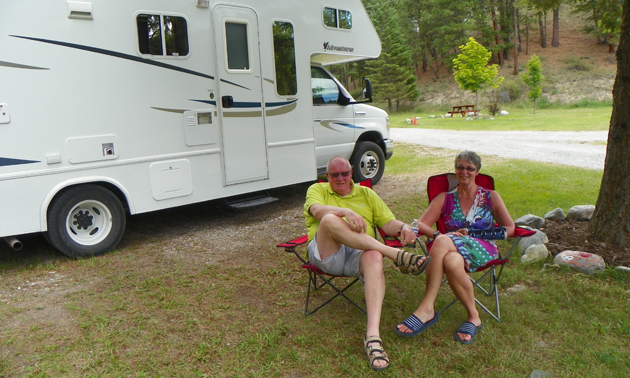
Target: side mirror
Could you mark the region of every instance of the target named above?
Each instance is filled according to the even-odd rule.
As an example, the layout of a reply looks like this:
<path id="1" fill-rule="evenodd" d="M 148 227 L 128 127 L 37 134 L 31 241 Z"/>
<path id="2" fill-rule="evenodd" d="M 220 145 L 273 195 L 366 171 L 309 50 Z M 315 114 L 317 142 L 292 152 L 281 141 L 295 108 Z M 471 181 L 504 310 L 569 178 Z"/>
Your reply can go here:
<path id="1" fill-rule="evenodd" d="M 365 78 L 364 79 L 364 84 L 365 88 L 363 90 L 362 96 L 364 100 L 369 100 L 367 101 L 372 102 L 372 87 L 370 82 L 369 79 Z"/>

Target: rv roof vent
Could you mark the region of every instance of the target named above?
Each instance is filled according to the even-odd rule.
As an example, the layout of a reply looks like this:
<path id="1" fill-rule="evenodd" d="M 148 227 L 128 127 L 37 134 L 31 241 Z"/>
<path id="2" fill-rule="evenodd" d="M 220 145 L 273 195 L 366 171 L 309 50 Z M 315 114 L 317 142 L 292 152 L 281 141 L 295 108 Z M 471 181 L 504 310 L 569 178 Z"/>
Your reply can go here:
<path id="1" fill-rule="evenodd" d="M 68 18 L 71 19 L 93 20 L 92 11 L 92 3 L 86 2 L 70 1 L 66 1 L 67 4 Z"/>
<path id="2" fill-rule="evenodd" d="M 199 8 L 208 8 L 209 6 L 209 0 L 196 0 L 196 6 Z"/>

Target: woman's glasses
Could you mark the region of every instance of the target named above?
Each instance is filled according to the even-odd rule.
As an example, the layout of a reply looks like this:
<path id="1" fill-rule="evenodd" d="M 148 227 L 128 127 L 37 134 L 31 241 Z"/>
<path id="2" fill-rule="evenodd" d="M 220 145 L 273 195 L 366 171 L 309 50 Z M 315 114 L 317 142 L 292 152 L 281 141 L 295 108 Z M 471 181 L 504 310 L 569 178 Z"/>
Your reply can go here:
<path id="1" fill-rule="evenodd" d="M 477 170 L 475 167 L 467 166 L 469 167 L 457 166 L 454 168 L 458 171 L 460 171 L 465 170 L 469 172 L 473 172 Z"/>
<path id="2" fill-rule="evenodd" d="M 330 177 L 335 179 L 339 177 L 340 175 L 343 177 L 347 177 L 349 176 L 351 171 L 343 171 L 345 172 L 331 173 L 327 173 Z"/>

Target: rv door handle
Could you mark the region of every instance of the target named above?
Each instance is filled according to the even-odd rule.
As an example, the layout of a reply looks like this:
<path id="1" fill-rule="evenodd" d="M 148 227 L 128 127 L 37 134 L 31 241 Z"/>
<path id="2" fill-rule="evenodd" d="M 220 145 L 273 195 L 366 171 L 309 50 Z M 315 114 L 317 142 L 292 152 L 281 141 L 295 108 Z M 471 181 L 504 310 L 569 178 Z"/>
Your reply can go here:
<path id="1" fill-rule="evenodd" d="M 232 96 L 222 96 L 221 101 L 223 109 L 224 108 L 232 108 L 234 104 Z"/>
<path id="2" fill-rule="evenodd" d="M 366 112 L 364 111 L 359 111 L 355 112 L 355 115 L 360 116 L 365 116 L 366 114 Z"/>

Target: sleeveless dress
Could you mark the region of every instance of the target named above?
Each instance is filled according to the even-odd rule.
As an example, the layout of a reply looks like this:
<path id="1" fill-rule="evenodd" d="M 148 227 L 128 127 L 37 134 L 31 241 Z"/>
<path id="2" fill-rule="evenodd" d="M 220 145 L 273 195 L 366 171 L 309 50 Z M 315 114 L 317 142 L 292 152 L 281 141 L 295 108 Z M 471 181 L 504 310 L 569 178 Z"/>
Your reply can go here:
<path id="1" fill-rule="evenodd" d="M 457 188 L 446 194 L 442 210 L 442 218 L 445 224 L 447 233 L 463 228 L 487 229 L 493 227 L 494 223 L 492 212 L 491 192 L 479 186 L 474 202 L 467 216 L 465 216 L 460 206 Z M 474 238 L 470 236 L 460 236 L 448 235 L 454 243 L 457 250 L 464 258 L 466 269 L 470 272 L 474 272 L 481 266 L 494 259 L 498 256 L 498 250 L 494 240 L 485 240 Z"/>

